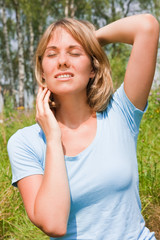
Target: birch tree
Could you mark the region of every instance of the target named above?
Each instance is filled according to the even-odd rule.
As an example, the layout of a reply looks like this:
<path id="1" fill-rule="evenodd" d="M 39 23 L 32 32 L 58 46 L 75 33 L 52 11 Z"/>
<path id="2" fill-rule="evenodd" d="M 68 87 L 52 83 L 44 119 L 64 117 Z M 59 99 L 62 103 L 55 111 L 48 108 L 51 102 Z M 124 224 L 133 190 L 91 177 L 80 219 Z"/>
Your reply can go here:
<path id="1" fill-rule="evenodd" d="M 2 18 L 3 28 L 3 32 L 5 48 L 6 56 L 6 61 L 7 59 L 6 63 L 8 70 L 8 79 L 9 77 L 8 81 L 10 85 L 11 89 L 10 88 L 11 92 L 14 92 L 14 76 L 13 72 L 11 56 L 9 40 L 8 32 L 7 23 L 6 11 L 5 0 L 1 0 L 0 3 L 2 11 Z"/>
<path id="2" fill-rule="evenodd" d="M 65 17 L 72 17 L 70 18 L 77 17 L 79 19 L 84 19 L 91 20 L 91 5 L 89 0 L 88 1 L 84 0 L 78 1 L 80 0 L 63 0 L 65 1 L 60 1 L 62 4 L 61 8 L 62 6 L 64 9 L 64 13 Z"/>
<path id="3" fill-rule="evenodd" d="M 119 18 L 144 11 L 145 12 L 149 11 L 160 20 L 160 0 L 125 0 L 77 0 L 36 0 L 32 1 L 24 0 L 0 0 L 1 14 L 0 18 L 2 19 L 0 26 L 0 48 L 1 46 L 0 60 L 2 63 L 0 67 L 1 76 L 9 81 L 12 89 L 15 88 L 19 94 L 19 106 L 24 106 L 24 92 L 26 89 L 28 94 L 34 94 L 34 90 L 36 89 L 36 83 L 34 79 L 33 68 L 33 58 L 36 47 L 43 32 L 49 24 L 58 18 L 67 17 L 82 19 L 90 21 L 99 28 Z M 106 47 L 107 53 L 108 51 L 113 71 L 113 77 L 116 81 L 120 81 L 126 66 L 129 51 L 127 47 L 120 44 L 111 44 Z M 7 81 L 4 83 L 8 87 Z M 16 35 L 18 39 L 14 39 Z"/>
<path id="4" fill-rule="evenodd" d="M 18 69 L 19 83 L 19 87 L 18 91 L 19 95 L 19 107 L 24 106 L 24 87 L 25 75 L 24 58 L 23 42 L 22 27 L 21 28 L 20 13 L 19 4 L 18 0 L 12 0 L 16 14 L 16 20 L 17 30 L 18 48 Z"/>
<path id="5" fill-rule="evenodd" d="M 65 11 L 65 17 L 69 17 L 73 18 L 75 15 L 75 14 L 77 7 L 76 8 L 74 0 L 65 0 L 65 8 L 64 13 Z"/>

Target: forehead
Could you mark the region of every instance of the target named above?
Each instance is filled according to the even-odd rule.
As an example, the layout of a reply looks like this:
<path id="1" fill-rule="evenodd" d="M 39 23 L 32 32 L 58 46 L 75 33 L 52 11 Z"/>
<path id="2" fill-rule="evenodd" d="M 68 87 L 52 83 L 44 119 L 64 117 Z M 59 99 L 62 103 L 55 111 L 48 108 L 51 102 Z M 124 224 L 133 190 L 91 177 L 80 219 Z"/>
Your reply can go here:
<path id="1" fill-rule="evenodd" d="M 49 41 L 47 45 L 47 47 L 51 45 L 58 46 L 56 47 L 61 46 L 73 45 L 77 45 L 81 46 L 81 45 L 67 30 L 61 27 L 59 27 L 55 29 L 52 33 Z"/>

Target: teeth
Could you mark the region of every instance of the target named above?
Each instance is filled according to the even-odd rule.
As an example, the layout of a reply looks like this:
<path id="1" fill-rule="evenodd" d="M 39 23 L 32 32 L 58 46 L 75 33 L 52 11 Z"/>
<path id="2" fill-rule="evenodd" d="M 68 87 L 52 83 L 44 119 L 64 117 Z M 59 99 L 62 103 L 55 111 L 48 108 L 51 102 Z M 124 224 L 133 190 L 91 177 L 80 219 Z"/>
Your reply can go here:
<path id="1" fill-rule="evenodd" d="M 68 74 L 63 74 L 65 75 L 58 75 L 57 78 L 68 78 L 72 76 Z"/>

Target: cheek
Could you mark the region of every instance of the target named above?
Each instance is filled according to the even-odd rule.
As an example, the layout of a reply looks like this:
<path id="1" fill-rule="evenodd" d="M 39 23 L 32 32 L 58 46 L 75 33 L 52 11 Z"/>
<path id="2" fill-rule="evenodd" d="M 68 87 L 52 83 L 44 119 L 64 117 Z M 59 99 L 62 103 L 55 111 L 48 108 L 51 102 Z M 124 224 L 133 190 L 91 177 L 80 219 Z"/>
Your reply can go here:
<path id="1" fill-rule="evenodd" d="M 42 67 L 43 77 L 46 78 L 44 77 L 49 77 L 49 75 L 53 74 L 53 73 L 55 66 L 53 65 L 55 65 L 53 61 L 51 62 L 52 61 L 48 61 L 44 60 L 42 63 Z"/>
<path id="2" fill-rule="evenodd" d="M 80 67 L 83 72 L 83 74 L 84 74 L 90 78 L 94 77 L 93 74 L 92 67 L 90 59 L 86 59 L 86 61 L 82 62 L 84 63 L 80 65 Z"/>
<path id="3" fill-rule="evenodd" d="M 89 75 L 91 72 L 91 64 L 87 61 L 83 61 L 82 59 L 82 61 L 76 64 L 76 67 L 79 72 L 83 74 Z"/>
<path id="4" fill-rule="evenodd" d="M 89 66 L 91 65 L 87 66 L 84 68 L 82 68 L 81 73 L 82 71 L 82 75 L 88 79 L 89 81 L 89 79 L 94 77 L 92 73 L 91 66 Z"/>

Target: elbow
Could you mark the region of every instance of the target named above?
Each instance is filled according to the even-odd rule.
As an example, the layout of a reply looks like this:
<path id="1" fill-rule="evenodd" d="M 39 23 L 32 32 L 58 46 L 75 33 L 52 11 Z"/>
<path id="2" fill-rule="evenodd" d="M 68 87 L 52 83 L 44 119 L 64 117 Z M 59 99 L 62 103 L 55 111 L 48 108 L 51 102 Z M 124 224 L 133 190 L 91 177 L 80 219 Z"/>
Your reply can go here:
<path id="1" fill-rule="evenodd" d="M 50 237 L 54 237 L 58 238 L 59 237 L 64 237 L 62 236 L 66 235 L 67 231 L 67 228 L 64 226 L 59 226 L 55 227 L 54 225 L 54 229 L 51 225 L 51 227 L 49 226 L 43 226 L 43 228 L 41 228 L 44 233 Z"/>
<path id="2" fill-rule="evenodd" d="M 65 225 L 59 224 L 59 225 L 57 224 L 53 226 L 52 224 L 45 224 L 41 227 L 40 228 L 44 233 L 50 237 L 64 237 L 62 236 L 66 235 L 67 231 L 67 226 Z"/>
<path id="3" fill-rule="evenodd" d="M 47 235 L 50 237 L 61 237 L 65 235 L 66 235 L 67 231 L 67 223 L 64 219 L 60 221 L 56 221 L 52 219 L 46 218 L 48 219 L 42 218 L 44 219 L 40 218 L 38 219 L 40 220 L 35 220 L 35 218 L 33 219 L 30 218 L 31 222 Z"/>
<path id="4" fill-rule="evenodd" d="M 142 25 L 142 29 L 141 30 L 146 33 L 149 34 L 157 40 L 159 39 L 159 23 L 155 17 L 153 15 L 149 14 L 143 14 L 143 16 L 142 14 L 143 18 L 141 22 L 142 23 L 141 27 Z"/>

